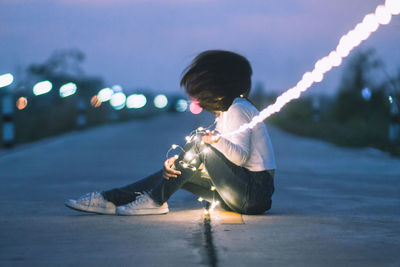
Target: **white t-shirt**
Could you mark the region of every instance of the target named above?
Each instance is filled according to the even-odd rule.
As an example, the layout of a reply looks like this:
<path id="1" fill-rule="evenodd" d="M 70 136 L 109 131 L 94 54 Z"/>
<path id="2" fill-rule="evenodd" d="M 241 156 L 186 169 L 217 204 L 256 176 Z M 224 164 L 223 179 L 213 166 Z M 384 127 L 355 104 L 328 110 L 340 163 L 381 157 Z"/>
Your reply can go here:
<path id="1" fill-rule="evenodd" d="M 251 171 L 275 170 L 276 166 L 274 153 L 271 141 L 265 123 L 258 123 L 255 127 L 235 135 L 225 138 L 221 137 L 217 143 L 211 145 L 221 152 L 228 159 L 235 164 L 246 168 Z M 250 122 L 253 117 L 258 115 L 259 111 L 248 101 L 244 98 L 236 98 L 228 110 L 217 115 L 216 130 L 222 134 L 231 132 L 238 129 L 240 125 Z"/>

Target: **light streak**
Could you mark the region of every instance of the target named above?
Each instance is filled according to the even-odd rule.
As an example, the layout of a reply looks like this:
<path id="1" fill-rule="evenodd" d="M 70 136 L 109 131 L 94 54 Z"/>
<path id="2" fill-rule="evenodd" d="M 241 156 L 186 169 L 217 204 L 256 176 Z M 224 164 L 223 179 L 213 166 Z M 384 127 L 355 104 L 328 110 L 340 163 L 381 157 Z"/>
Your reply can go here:
<path id="1" fill-rule="evenodd" d="M 238 134 L 254 127 L 259 123 L 263 121 L 275 113 L 279 112 L 284 106 L 293 100 L 298 98 L 314 84 L 322 81 L 325 74 L 333 68 L 340 66 L 344 58 L 348 56 L 352 50 L 358 46 L 382 25 L 388 24 L 391 20 L 392 16 L 400 14 L 400 0 L 386 0 L 385 4 L 377 6 L 375 13 L 372 13 L 365 16 L 364 19 L 345 35 L 341 37 L 336 49 L 330 52 L 329 55 L 321 59 L 316 62 L 313 70 L 305 73 L 300 81 L 293 87 L 289 89 L 279 96 L 274 103 L 268 106 L 264 109 L 248 123 L 242 124 L 237 130 L 219 135 L 226 138 Z"/>

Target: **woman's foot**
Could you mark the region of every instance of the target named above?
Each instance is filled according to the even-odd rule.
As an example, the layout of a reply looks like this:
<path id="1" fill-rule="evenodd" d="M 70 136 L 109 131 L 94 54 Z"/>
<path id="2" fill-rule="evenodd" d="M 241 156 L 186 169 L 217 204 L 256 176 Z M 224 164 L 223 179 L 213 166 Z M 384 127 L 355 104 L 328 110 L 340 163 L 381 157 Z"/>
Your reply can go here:
<path id="1" fill-rule="evenodd" d="M 104 198 L 100 193 L 96 192 L 92 192 L 86 194 L 75 200 L 70 199 L 65 201 L 65 206 L 75 210 L 87 212 L 91 212 L 101 214 L 116 214 L 116 207 L 113 203 L 106 200 Z"/>
<path id="2" fill-rule="evenodd" d="M 119 215 L 142 215 L 163 214 L 168 213 L 169 211 L 167 202 L 163 203 L 165 204 L 160 205 L 153 200 L 148 193 L 143 193 L 136 198 L 136 200 L 127 204 L 122 206 L 118 206 L 116 209 L 116 213 Z"/>

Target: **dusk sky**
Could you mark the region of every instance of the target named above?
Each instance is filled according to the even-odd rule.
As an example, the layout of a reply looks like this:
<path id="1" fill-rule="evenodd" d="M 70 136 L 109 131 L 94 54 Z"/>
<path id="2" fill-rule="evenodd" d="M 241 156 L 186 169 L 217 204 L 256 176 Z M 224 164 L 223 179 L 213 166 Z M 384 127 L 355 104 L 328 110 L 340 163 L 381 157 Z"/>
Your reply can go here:
<path id="1" fill-rule="evenodd" d="M 341 36 L 354 27 L 368 13 L 373 12 L 378 4 L 383 4 L 384 0 L 287 0 L 279 1 L 265 0 L 245 1 L 223 0 L 48 0 L 0 0 L 0 73 L 14 72 L 17 66 L 26 66 L 31 63 L 40 63 L 46 60 L 55 49 L 77 48 L 83 51 L 87 57 L 83 67 L 87 75 L 102 76 L 108 85 L 119 84 L 126 88 L 144 87 L 163 92 L 179 91 L 179 80 L 183 69 L 197 53 L 207 49 L 220 49 L 231 50 L 242 54 L 249 58 L 254 70 L 253 82 L 262 81 L 268 90 L 283 91 L 295 85 L 304 72 L 312 69 L 316 60 L 326 55 L 335 48 Z M 400 67 L 400 15 L 392 18 L 391 24 L 380 27 L 359 49 L 376 48 L 378 56 L 382 58 L 391 72 Z M 338 87 L 342 66 L 326 75 L 326 80 L 309 90 L 315 93 L 331 93 Z"/>

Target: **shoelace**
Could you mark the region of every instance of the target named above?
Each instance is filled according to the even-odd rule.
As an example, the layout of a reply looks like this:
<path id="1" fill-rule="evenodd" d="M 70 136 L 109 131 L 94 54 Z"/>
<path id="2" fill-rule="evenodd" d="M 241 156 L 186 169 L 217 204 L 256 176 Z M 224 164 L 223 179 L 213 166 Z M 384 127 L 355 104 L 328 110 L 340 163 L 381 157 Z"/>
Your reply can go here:
<path id="1" fill-rule="evenodd" d="M 89 193 L 86 194 L 82 197 L 79 199 L 83 201 L 84 200 L 89 200 L 87 206 L 90 206 L 92 202 L 92 198 L 93 200 L 97 194 L 97 191 Z"/>
<path id="2" fill-rule="evenodd" d="M 149 199 L 145 196 L 147 196 L 147 194 L 140 192 L 134 192 L 138 194 L 138 195 L 135 201 L 132 202 L 127 205 L 128 206 L 130 207 L 134 206 L 139 203 L 143 203 L 148 201 Z"/>

